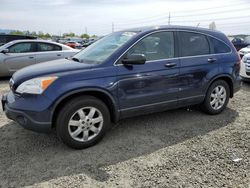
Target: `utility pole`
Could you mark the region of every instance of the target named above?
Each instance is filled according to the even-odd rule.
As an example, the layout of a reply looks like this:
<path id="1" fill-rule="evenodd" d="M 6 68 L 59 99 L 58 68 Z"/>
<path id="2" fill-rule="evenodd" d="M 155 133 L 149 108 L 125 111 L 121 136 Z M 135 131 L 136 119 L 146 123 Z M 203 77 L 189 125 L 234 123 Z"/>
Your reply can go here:
<path id="1" fill-rule="evenodd" d="M 87 32 L 87 27 L 85 27 L 85 34 L 87 34 L 88 30 Z"/>
<path id="2" fill-rule="evenodd" d="M 171 16 L 169 11 L 168 21 L 168 25 L 170 25 Z"/>
<path id="3" fill-rule="evenodd" d="M 112 34 L 114 31 L 114 23 L 112 21 Z"/>

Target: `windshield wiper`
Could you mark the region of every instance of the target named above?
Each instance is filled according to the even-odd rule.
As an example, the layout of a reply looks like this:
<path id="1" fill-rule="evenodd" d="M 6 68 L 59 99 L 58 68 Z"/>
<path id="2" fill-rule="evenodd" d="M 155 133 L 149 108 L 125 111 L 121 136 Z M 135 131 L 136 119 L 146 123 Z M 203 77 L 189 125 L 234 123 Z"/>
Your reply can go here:
<path id="1" fill-rule="evenodd" d="M 71 59 L 74 61 L 79 62 L 81 61 L 77 58 L 73 57 Z"/>

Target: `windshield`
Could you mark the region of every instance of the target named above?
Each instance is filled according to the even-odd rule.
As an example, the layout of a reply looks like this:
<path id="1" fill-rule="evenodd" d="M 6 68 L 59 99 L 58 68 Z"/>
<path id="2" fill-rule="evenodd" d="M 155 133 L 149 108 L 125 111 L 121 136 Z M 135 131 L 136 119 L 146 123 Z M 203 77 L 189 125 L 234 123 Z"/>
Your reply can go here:
<path id="1" fill-rule="evenodd" d="M 92 64 L 99 64 L 106 60 L 106 59 L 120 47 L 123 45 L 135 35 L 136 35 L 136 32 L 118 32 L 107 36 L 97 41 L 90 46 L 85 49 L 74 55 L 72 59 L 83 63 Z"/>

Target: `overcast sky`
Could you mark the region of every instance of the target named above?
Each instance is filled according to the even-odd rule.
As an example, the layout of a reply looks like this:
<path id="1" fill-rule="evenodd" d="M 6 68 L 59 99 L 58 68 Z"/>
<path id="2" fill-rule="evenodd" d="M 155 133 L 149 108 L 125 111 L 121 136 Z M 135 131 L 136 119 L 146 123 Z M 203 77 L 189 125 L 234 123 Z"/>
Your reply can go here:
<path id="1" fill-rule="evenodd" d="M 214 20 L 218 29 L 228 34 L 250 34 L 250 0 L 161 0 L 26 0 L 0 0 L 0 29 L 11 29 L 37 31 L 41 31 L 59 35 L 67 32 L 84 33 L 87 28 L 87 34 L 91 34 L 103 35 L 112 32 L 112 23 L 114 23 L 114 31 L 122 29 L 150 25 L 163 25 L 168 23 L 169 11 L 170 13 L 170 24 L 177 25 L 187 25 L 203 27 L 207 27 Z"/>

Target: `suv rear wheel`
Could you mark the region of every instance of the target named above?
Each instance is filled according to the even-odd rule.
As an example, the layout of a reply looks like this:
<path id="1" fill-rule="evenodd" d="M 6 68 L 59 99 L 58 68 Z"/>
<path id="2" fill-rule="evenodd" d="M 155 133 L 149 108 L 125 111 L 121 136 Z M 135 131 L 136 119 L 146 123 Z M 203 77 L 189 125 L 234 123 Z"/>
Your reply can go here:
<path id="1" fill-rule="evenodd" d="M 100 100 L 94 97 L 90 96 L 83 96 L 74 99 L 70 101 L 62 108 L 57 117 L 56 126 L 56 130 L 59 137 L 64 143 L 70 147 L 77 149 L 82 149 L 94 145 L 100 141 L 103 137 L 110 123 L 110 114 L 108 109 L 106 105 Z"/>
<path id="2" fill-rule="evenodd" d="M 214 82 L 213 82 L 209 88 L 206 95 L 205 99 L 201 106 L 203 111 L 204 111 L 209 114 L 218 114 L 222 112 L 225 108 L 227 105 L 229 100 L 229 96 L 230 90 L 228 84 L 223 80 L 218 80 Z"/>

